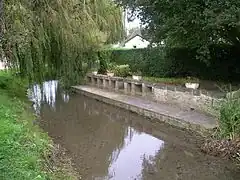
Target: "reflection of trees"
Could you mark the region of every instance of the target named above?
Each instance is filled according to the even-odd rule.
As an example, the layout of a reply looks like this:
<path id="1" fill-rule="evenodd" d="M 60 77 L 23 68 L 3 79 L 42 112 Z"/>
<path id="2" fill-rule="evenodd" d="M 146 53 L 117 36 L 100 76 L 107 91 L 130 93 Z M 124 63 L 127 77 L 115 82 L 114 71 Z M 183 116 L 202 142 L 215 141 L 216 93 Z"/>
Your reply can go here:
<path id="1" fill-rule="evenodd" d="M 41 84 L 36 84 L 31 87 L 28 91 L 29 99 L 34 102 L 33 106 L 37 114 L 41 113 L 40 112 L 42 103 L 44 103 L 48 104 L 50 108 L 55 109 L 56 104 L 59 104 L 55 101 L 60 100 L 64 100 L 64 102 L 68 102 L 69 98 L 69 96 L 68 94 L 64 92 L 60 93 L 60 88 L 58 85 L 58 81 L 52 80 L 53 81 L 48 81 L 44 82 Z M 57 96 L 59 97 L 56 97 Z"/>
<path id="2" fill-rule="evenodd" d="M 157 179 L 172 180 L 194 180 L 192 179 L 200 180 L 204 179 L 205 180 L 228 180 L 232 179 L 232 180 L 240 178 L 239 174 L 237 175 L 230 171 L 225 167 L 227 167 L 222 160 L 207 156 L 203 155 L 201 152 L 192 149 L 188 149 L 184 146 L 177 146 L 171 143 L 165 143 L 164 147 L 153 157 L 144 157 L 143 162 L 142 179 L 145 180 L 153 179 L 153 180 Z"/>
<path id="3" fill-rule="evenodd" d="M 101 103 L 96 103 L 96 101 L 80 97 L 71 98 L 68 104 L 64 104 L 60 99 L 58 102 L 59 97 L 57 97 L 56 111 L 52 112 L 46 105 L 43 107 L 42 116 L 45 121 L 49 119 L 49 122 L 44 122 L 45 126 L 44 127 L 55 137 L 63 136 L 60 142 L 69 150 L 70 150 L 78 169 L 82 173 L 83 177 L 90 178 L 88 175 L 94 174 L 104 178 L 108 173 L 108 168 L 112 162 L 116 160 L 120 152 L 124 145 L 125 139 L 127 137 L 131 139 L 133 133 L 128 129 L 124 123 L 119 123 L 113 120 L 115 115 L 114 112 L 108 113 Z"/>

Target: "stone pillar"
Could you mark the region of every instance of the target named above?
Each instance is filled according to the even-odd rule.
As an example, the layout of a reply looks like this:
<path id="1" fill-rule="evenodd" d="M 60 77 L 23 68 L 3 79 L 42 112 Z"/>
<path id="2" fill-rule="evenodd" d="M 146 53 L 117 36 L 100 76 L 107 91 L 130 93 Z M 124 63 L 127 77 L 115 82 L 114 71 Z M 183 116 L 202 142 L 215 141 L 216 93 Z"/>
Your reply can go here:
<path id="1" fill-rule="evenodd" d="M 127 94 L 128 94 L 128 82 L 124 82 L 124 93 Z"/>
<path id="2" fill-rule="evenodd" d="M 115 90 L 118 91 L 119 89 L 119 83 L 117 79 L 115 82 Z"/>
<path id="3" fill-rule="evenodd" d="M 91 76 L 91 83 L 93 87 L 95 84 L 94 78 L 95 77 Z"/>
<path id="4" fill-rule="evenodd" d="M 147 94 L 147 88 L 145 83 L 142 83 L 142 96 L 146 96 Z"/>
<path id="5" fill-rule="evenodd" d="M 112 83 L 113 83 L 111 79 L 109 77 L 109 89 L 112 89 Z"/>
<path id="6" fill-rule="evenodd" d="M 107 79 L 103 79 L 103 88 L 106 88 L 107 87 L 106 80 Z"/>
<path id="7" fill-rule="evenodd" d="M 135 95 L 135 83 L 132 82 L 131 85 L 131 94 L 134 95 Z"/>
<path id="8" fill-rule="evenodd" d="M 97 86 L 100 87 L 101 85 L 100 86 L 101 82 L 99 78 L 97 78 L 97 79 Z"/>

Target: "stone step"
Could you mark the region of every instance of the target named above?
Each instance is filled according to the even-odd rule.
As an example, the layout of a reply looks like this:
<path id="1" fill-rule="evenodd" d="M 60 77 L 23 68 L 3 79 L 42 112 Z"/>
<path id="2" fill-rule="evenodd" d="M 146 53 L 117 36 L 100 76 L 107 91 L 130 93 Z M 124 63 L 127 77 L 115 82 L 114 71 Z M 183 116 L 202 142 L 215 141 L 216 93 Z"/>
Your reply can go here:
<path id="1" fill-rule="evenodd" d="M 203 135 L 207 134 L 217 127 L 217 119 L 214 117 L 205 113 L 192 110 L 184 110 L 179 107 L 170 105 L 163 103 L 155 102 L 138 97 L 129 95 L 126 95 L 90 86 L 73 86 L 72 88 L 77 92 L 103 102 L 109 104 L 128 110 L 152 119 L 156 119 L 160 121 L 164 122 L 176 127 L 192 130 L 199 133 Z"/>

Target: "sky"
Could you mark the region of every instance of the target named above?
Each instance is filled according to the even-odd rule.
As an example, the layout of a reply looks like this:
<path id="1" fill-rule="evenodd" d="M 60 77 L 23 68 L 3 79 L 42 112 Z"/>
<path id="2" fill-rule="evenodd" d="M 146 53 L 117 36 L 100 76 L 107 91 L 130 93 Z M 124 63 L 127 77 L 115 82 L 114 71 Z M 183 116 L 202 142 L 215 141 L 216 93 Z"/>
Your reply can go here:
<path id="1" fill-rule="evenodd" d="M 141 23 L 140 19 L 136 18 L 134 21 L 130 22 L 129 23 L 126 18 L 126 25 L 127 30 L 129 30 L 136 27 L 140 27 L 140 23 Z"/>
<path id="2" fill-rule="evenodd" d="M 126 15 L 125 22 L 125 26 L 127 31 L 128 31 L 133 28 L 140 27 L 141 21 L 139 18 L 135 17 L 135 19 L 133 21 L 129 22 L 128 21 L 127 17 Z"/>

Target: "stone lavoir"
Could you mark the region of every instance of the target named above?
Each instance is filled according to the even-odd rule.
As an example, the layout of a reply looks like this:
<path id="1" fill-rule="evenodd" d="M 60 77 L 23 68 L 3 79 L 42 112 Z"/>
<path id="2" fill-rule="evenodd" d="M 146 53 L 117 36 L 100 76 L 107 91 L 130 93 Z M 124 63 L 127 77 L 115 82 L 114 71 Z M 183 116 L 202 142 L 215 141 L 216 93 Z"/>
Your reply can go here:
<path id="1" fill-rule="evenodd" d="M 226 94 L 217 92 L 203 90 L 201 89 L 189 89 L 181 86 L 169 85 L 158 83 L 151 83 L 144 81 L 138 81 L 131 79 L 124 78 L 118 77 L 111 77 L 103 75 L 97 75 L 87 74 L 87 84 L 95 86 L 101 88 L 112 90 L 119 92 L 123 92 L 125 94 L 136 95 L 141 96 L 150 100 L 158 102 L 163 102 L 169 104 L 177 105 L 182 108 L 187 109 L 194 109 L 208 113 L 212 113 L 213 110 L 218 107 L 220 101 L 221 101 L 225 98 Z"/>
<path id="2" fill-rule="evenodd" d="M 142 81 L 136 81 L 131 79 L 118 77 L 111 77 L 103 75 L 98 75 L 88 74 L 86 78 L 86 86 L 74 86 L 73 88 L 75 91 L 98 100 L 122 108 L 126 109 L 149 118 L 158 120 L 180 128 L 189 129 L 205 135 L 207 134 L 217 127 L 217 118 L 208 113 L 207 110 L 216 106 L 223 96 L 213 96 L 208 92 L 197 90 L 188 89 L 183 87 L 160 84 L 154 84 Z"/>

